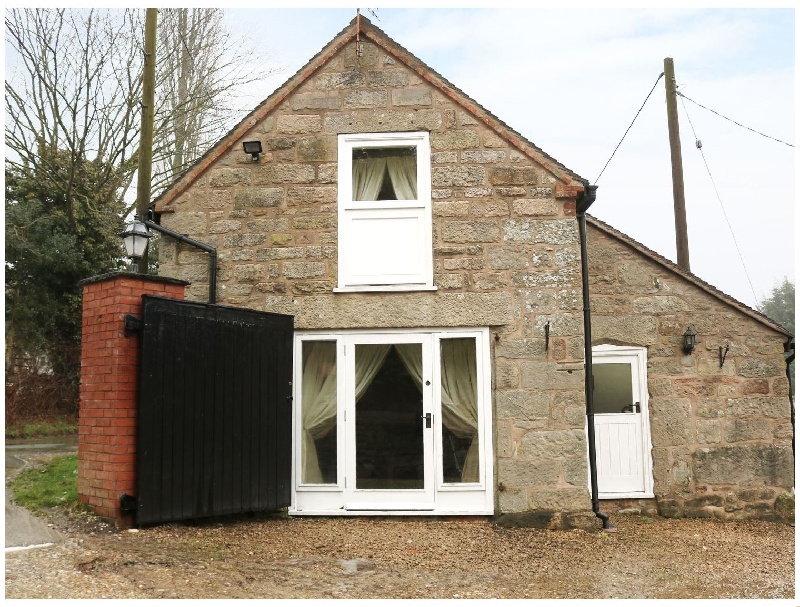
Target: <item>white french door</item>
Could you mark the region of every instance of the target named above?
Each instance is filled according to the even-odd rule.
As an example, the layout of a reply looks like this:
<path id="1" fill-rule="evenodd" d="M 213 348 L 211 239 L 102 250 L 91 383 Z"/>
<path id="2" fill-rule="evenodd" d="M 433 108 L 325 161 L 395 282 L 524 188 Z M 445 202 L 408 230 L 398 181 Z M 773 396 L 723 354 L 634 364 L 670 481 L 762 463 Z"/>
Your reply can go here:
<path id="1" fill-rule="evenodd" d="M 295 343 L 293 498 L 291 514 L 492 514 L 493 510 L 493 482 L 488 329 L 419 330 L 413 331 L 386 330 L 366 332 L 346 331 L 336 334 L 316 332 L 297 333 Z"/>
<path id="2" fill-rule="evenodd" d="M 434 463 L 433 459 L 434 413 L 432 405 L 431 358 L 431 337 L 427 335 L 378 335 L 347 336 L 343 341 L 346 355 L 345 404 L 346 469 L 345 482 L 345 506 L 347 510 L 432 510 L 434 506 Z"/>
<path id="3" fill-rule="evenodd" d="M 613 346 L 598 346 L 593 348 L 594 406 L 594 417 L 599 497 L 603 499 L 630 497 L 652 497 L 653 488 L 651 446 L 648 411 L 646 377 L 646 349 L 640 348 Z"/>

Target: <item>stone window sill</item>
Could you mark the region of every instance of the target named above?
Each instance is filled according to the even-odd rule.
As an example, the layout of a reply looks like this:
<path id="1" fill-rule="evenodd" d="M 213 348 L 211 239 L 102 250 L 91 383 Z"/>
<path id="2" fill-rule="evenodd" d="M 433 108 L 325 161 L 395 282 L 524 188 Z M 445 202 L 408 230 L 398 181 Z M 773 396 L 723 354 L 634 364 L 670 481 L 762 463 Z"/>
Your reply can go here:
<path id="1" fill-rule="evenodd" d="M 398 292 L 421 291 L 434 291 L 438 290 L 438 286 L 420 285 L 374 285 L 368 286 L 360 286 L 338 287 L 333 289 L 333 293 L 347 293 L 370 292 Z"/>

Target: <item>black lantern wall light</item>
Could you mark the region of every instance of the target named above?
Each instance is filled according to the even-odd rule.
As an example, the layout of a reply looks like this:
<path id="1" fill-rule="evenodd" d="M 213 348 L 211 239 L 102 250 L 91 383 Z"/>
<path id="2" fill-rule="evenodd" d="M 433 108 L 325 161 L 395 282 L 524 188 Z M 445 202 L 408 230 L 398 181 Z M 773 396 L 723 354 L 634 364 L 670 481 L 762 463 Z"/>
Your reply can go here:
<path id="1" fill-rule="evenodd" d="M 689 326 L 686 331 L 683 335 L 683 352 L 688 355 L 693 351 L 696 345 L 696 333 Z"/>

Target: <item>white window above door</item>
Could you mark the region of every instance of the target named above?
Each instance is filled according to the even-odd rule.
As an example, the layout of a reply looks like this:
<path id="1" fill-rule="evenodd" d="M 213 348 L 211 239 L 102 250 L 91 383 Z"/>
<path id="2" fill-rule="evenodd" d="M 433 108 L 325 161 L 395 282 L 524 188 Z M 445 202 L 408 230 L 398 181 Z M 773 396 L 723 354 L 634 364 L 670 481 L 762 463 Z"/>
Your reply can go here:
<path id="1" fill-rule="evenodd" d="M 404 133 L 339 134 L 338 143 L 338 256 L 338 291 L 403 290 L 433 290 L 431 183 L 429 134 L 425 132 Z"/>

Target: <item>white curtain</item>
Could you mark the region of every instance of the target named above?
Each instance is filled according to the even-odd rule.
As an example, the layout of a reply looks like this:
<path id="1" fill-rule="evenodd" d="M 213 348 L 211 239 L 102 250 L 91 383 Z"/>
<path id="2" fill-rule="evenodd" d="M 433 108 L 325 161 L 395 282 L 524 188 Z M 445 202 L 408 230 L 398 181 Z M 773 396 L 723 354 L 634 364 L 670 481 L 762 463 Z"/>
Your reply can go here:
<path id="1" fill-rule="evenodd" d="M 382 366 L 391 346 L 387 344 L 360 344 L 356 346 L 355 367 L 356 392 L 354 400 L 358 401 L 373 381 L 375 376 Z"/>
<path id="2" fill-rule="evenodd" d="M 416 160 L 415 156 L 393 156 L 386 159 L 387 163 L 386 165 L 397 200 L 417 200 L 416 165 Z"/>
<path id="3" fill-rule="evenodd" d="M 336 427 L 337 407 L 336 343 L 305 341 L 303 345 L 302 412 L 303 433 L 302 460 L 303 483 L 323 483 L 315 441 L 324 437 Z M 382 344 L 372 345 L 367 344 L 356 346 L 355 372 L 356 380 L 356 401 L 360 398 L 372 382 L 380 369 L 391 346 Z"/>
<path id="4" fill-rule="evenodd" d="M 441 375 L 442 423 L 451 432 L 460 438 L 471 438 L 471 443 L 466 455 L 462 471 L 462 482 L 478 482 L 479 464 L 478 418 L 477 409 L 477 374 L 475 350 L 475 340 L 471 338 L 459 338 L 457 339 L 441 339 Z M 397 344 L 395 346 L 400 358 L 410 375 L 421 384 L 422 378 L 422 354 L 420 346 L 416 344 Z"/>
<path id="5" fill-rule="evenodd" d="M 323 483 L 316 448 L 315 439 L 323 438 L 336 427 L 337 407 L 336 342 L 321 342 L 303 341 L 302 408 L 303 442 L 302 447 L 302 477 L 304 483 Z"/>
<path id="6" fill-rule="evenodd" d="M 376 200 L 381 189 L 387 164 L 387 158 L 360 158 L 353 160 L 353 200 L 372 201 Z"/>
<path id="7" fill-rule="evenodd" d="M 478 482 L 479 466 L 478 416 L 477 409 L 477 372 L 475 348 L 475 340 L 471 338 L 440 339 L 441 352 L 442 416 L 446 428 L 460 438 L 472 438 L 471 443 L 466 455 L 462 471 L 462 482 Z"/>

